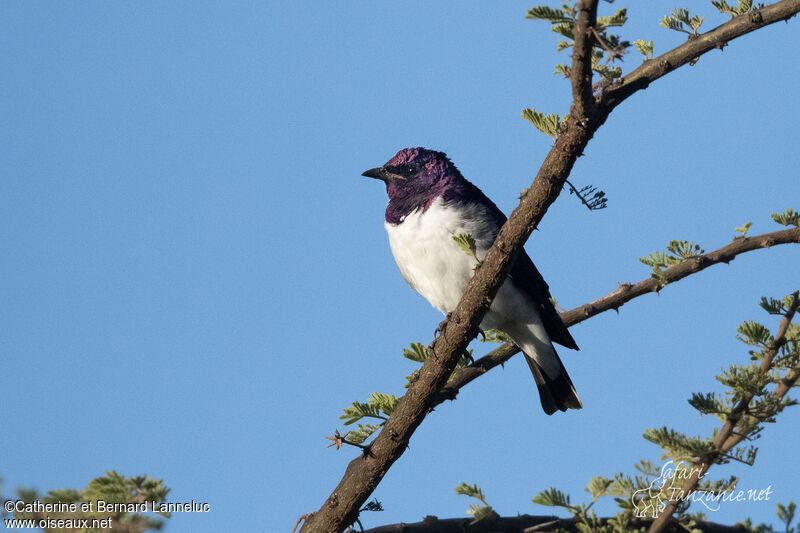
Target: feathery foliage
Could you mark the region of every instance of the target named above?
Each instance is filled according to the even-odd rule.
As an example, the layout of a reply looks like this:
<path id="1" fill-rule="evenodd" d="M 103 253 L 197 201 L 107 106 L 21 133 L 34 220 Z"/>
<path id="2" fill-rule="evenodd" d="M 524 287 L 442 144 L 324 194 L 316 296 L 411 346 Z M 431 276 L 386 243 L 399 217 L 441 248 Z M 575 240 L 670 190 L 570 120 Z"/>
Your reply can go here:
<path id="1" fill-rule="evenodd" d="M 761 3 L 754 5 L 752 0 L 737 0 L 737 5 L 733 6 L 729 5 L 726 0 L 711 0 L 711 4 L 722 13 L 731 15 L 732 18 L 745 14 L 755 9 L 759 9 L 765 6 Z"/>
<path id="2" fill-rule="evenodd" d="M 782 225 L 787 226 L 791 226 L 800 227 L 800 212 L 795 212 L 792 208 L 788 208 L 785 212 L 781 214 L 773 213 L 771 216 L 774 221 Z"/>
<path id="3" fill-rule="evenodd" d="M 358 423 L 358 430 L 352 430 L 346 433 L 344 437 L 353 444 L 362 444 L 371 436 L 382 427 L 382 424 L 377 425 L 371 424 L 364 424 Z"/>
<path id="4" fill-rule="evenodd" d="M 534 504 L 563 508 L 572 515 L 577 530 L 586 533 L 621 533 L 646 530 L 638 521 L 644 518 L 656 518 L 666 507 L 671 498 L 676 499 L 675 517 L 679 525 L 689 531 L 696 531 L 697 521 L 705 519 L 702 513 L 688 514 L 692 502 L 703 501 L 705 505 L 719 504 L 723 497 L 735 493 L 738 481 L 736 477 L 711 480 L 706 477 L 708 466 L 715 464 L 722 465 L 734 461 L 749 465 L 754 464 L 758 451 L 755 445 L 735 446 L 716 443 L 716 438 L 729 424 L 733 435 L 743 436 L 743 440 L 755 441 L 767 422 L 775 422 L 775 416 L 788 406 L 798 402 L 777 395 L 769 386 L 782 379 L 794 385 L 800 372 L 800 326 L 790 322 L 784 329 L 784 337 L 778 340 L 765 326 L 749 320 L 737 328 L 737 338 L 743 343 L 761 350 L 750 358 L 756 361 L 775 356 L 768 370 L 764 371 L 754 364 L 732 366 L 716 378 L 728 389 L 723 392 L 693 393 L 688 403 L 702 414 L 712 414 L 726 425 L 708 437 L 689 436 L 666 426 L 645 431 L 643 437 L 661 447 L 665 462 L 660 468 L 644 460 L 633 466 L 638 473 L 633 475 L 618 473 L 611 478 L 599 476 L 591 479 L 584 490 L 592 497 L 589 503 L 572 503 L 569 495 L 553 487 L 541 491 L 533 499 Z M 787 317 L 800 305 L 792 294 L 784 299 L 762 298 L 760 304 L 769 314 Z M 599 519 L 591 508 L 597 500 L 612 497 L 620 510 L 612 517 Z M 693 256 L 698 250 L 695 244 L 682 241 L 673 241 L 671 261 L 677 262 Z M 778 506 L 778 517 L 788 532 L 796 511 L 794 502 Z M 461 485 L 459 493 L 481 494 L 476 486 Z M 774 532 L 772 528 L 763 525 L 752 530 L 762 532 Z M 688 490 L 685 485 L 693 475 L 698 479 Z"/>
<path id="5" fill-rule="evenodd" d="M 645 59 L 652 59 L 654 52 L 654 45 L 653 40 L 647 41 L 640 39 L 633 41 L 633 45 L 637 48 L 638 51 L 644 55 Z"/>
<path id="6" fill-rule="evenodd" d="M 62 489 L 49 491 L 46 495 L 40 495 L 34 490 L 18 490 L 19 499 L 27 503 L 31 503 L 38 500 L 44 503 L 78 503 L 77 512 L 47 512 L 47 518 L 54 520 L 70 520 L 74 522 L 83 519 L 88 521 L 110 519 L 111 529 L 124 533 L 141 533 L 148 530 L 162 529 L 163 521 L 140 513 L 130 512 L 98 512 L 96 501 L 102 500 L 107 503 L 132 504 L 151 504 L 164 502 L 170 490 L 163 484 L 163 480 L 145 476 L 126 477 L 114 471 L 107 471 L 104 476 L 92 479 L 84 490 Z M 35 512 L 17 512 L 14 517 L 20 520 L 40 520 L 44 517 Z M 88 533 L 96 529 L 76 528 L 75 532 Z M 170 513 L 156 510 L 162 516 L 169 519 Z M 91 504 L 91 506 L 83 507 L 79 504 Z M 46 531 L 56 531 L 56 529 L 46 529 Z"/>
<path id="7" fill-rule="evenodd" d="M 385 422 L 397 406 L 398 398 L 393 395 L 377 392 L 373 392 L 365 403 L 354 401 L 351 406 L 344 409 L 344 413 L 338 418 L 345 420 L 344 425 L 350 425 L 366 417 L 379 419 Z"/>
<path id="8" fill-rule="evenodd" d="M 704 253 L 700 246 L 691 241 L 673 240 L 666 247 L 667 253 L 659 251 L 650 253 L 647 257 L 643 257 L 639 259 L 640 262 L 652 268 L 651 277 L 659 281 L 662 287 L 666 284 L 666 276 L 664 270 L 682 263 Z"/>
<path id="9" fill-rule="evenodd" d="M 533 109 L 529 109 L 525 108 L 521 115 L 539 130 L 554 139 L 559 135 L 569 115 L 568 114 L 561 117 L 556 114 L 544 115 L 544 114 Z"/>
<path id="10" fill-rule="evenodd" d="M 465 234 L 459 234 L 452 237 L 456 243 L 464 252 L 473 257 L 477 259 L 476 250 L 476 242 L 473 236 L 470 234 L 463 233 Z"/>
<path id="11" fill-rule="evenodd" d="M 739 237 L 746 237 L 750 227 L 752 226 L 752 222 L 748 222 L 744 224 L 741 227 L 735 228 L 734 232 L 740 233 Z"/>
<path id="12" fill-rule="evenodd" d="M 402 352 L 403 357 L 415 362 L 422 363 L 427 359 L 428 353 L 427 347 L 421 343 L 415 342 L 410 343 L 410 348 L 404 348 Z"/>
<path id="13" fill-rule="evenodd" d="M 660 25 L 667 28 L 686 33 L 691 36 L 697 36 L 699 29 L 705 18 L 697 15 L 690 15 L 688 9 L 684 8 L 674 8 L 672 15 L 666 15 L 660 20 Z"/>
<path id="14" fill-rule="evenodd" d="M 491 506 L 487 502 L 482 490 L 475 484 L 469 485 L 463 482 L 454 489 L 457 494 L 464 495 L 477 499 L 483 505 L 475 504 L 470 504 L 467 514 L 473 516 L 472 524 L 489 517 L 496 517 L 497 515 Z"/>
<path id="15" fill-rule="evenodd" d="M 605 78 L 611 80 L 621 75 L 621 69 L 611 69 L 599 63 L 604 58 L 607 63 L 621 58 L 630 46 L 630 42 L 621 40 L 619 36 L 606 32 L 610 28 L 623 26 L 627 21 L 627 9 L 623 8 L 608 16 L 598 16 L 593 29 L 594 35 L 593 58 L 592 69 Z M 554 8 L 547 6 L 536 6 L 527 11 L 526 18 L 545 21 L 551 24 L 551 30 L 567 40 L 557 40 L 557 50 L 561 51 L 573 46 L 574 38 L 574 27 L 578 14 L 576 2 L 568 0 L 562 0 L 561 8 Z M 569 75 L 565 65 L 556 65 L 556 74 Z"/>
<path id="16" fill-rule="evenodd" d="M 483 336 L 478 338 L 482 341 L 481 342 L 503 343 L 514 342 L 505 332 L 497 329 L 492 329 L 484 332 Z"/>

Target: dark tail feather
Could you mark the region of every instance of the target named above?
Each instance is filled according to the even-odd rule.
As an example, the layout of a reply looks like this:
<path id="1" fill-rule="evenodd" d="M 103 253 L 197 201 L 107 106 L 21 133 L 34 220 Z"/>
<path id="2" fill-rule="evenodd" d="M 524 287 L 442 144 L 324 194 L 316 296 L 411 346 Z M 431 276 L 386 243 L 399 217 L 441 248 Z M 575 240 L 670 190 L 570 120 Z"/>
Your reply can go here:
<path id="1" fill-rule="evenodd" d="M 534 360 L 526 354 L 524 354 L 530 368 L 539 391 L 542 407 L 544 411 L 547 415 L 552 415 L 556 410 L 565 411 L 568 409 L 582 409 L 582 404 L 568 375 L 559 358 L 560 372 L 556 378 L 550 378 Z"/>

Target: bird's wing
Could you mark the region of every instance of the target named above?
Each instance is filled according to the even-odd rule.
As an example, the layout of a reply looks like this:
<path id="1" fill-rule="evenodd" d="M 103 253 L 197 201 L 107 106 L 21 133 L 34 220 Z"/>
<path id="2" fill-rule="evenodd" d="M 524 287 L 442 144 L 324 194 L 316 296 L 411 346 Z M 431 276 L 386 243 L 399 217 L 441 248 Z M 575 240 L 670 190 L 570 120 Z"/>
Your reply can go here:
<path id="1" fill-rule="evenodd" d="M 551 340 L 568 348 L 579 350 L 575 341 L 564 324 L 550 299 L 549 288 L 541 275 L 524 249 L 520 253 L 509 275 L 513 283 L 528 294 L 535 302 L 547 333 Z M 464 180 L 464 185 L 469 195 L 486 208 L 485 215 L 491 237 L 487 243 L 487 249 L 497 236 L 501 227 L 506 221 L 506 216 L 481 190 L 469 181 Z"/>
<path id="2" fill-rule="evenodd" d="M 550 298 L 549 287 L 524 249 L 520 253 L 509 274 L 514 285 L 526 292 L 535 302 L 547 333 L 552 341 L 569 348 L 579 350 L 578 346 L 561 319 Z"/>

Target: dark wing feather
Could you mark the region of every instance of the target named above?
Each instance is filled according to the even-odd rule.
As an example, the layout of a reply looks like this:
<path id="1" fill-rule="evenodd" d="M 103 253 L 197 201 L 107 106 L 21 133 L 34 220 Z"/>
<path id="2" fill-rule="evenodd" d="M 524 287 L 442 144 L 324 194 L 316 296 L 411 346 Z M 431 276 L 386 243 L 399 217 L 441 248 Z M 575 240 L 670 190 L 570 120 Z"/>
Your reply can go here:
<path id="1" fill-rule="evenodd" d="M 550 298 L 549 288 L 543 278 L 526 252 L 522 249 L 509 275 L 514 285 L 523 290 L 535 301 L 545 328 L 552 341 L 572 349 L 579 350 L 578 346 L 561 319 Z"/>
<path id="2" fill-rule="evenodd" d="M 519 288 L 528 293 L 537 305 L 545 329 L 552 341 L 572 349 L 579 350 L 578 346 L 561 319 L 550 299 L 549 288 L 524 249 L 520 253 L 509 275 L 513 283 Z M 460 183 L 459 196 L 469 202 L 476 202 L 486 207 L 487 222 L 492 241 L 496 238 L 501 226 L 506 222 L 506 216 L 481 190 L 465 179 Z M 445 194 L 444 201 L 449 201 Z"/>

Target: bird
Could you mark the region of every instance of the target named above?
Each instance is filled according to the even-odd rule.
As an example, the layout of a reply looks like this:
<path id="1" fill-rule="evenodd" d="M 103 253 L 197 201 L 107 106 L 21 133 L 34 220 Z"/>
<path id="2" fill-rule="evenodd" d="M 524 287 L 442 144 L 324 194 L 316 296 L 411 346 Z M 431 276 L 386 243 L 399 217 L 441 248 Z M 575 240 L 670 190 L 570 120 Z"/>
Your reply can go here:
<path id="1" fill-rule="evenodd" d="M 446 315 L 454 310 L 460 300 L 475 269 L 493 243 L 506 219 L 502 211 L 476 186 L 467 180 L 444 153 L 420 147 L 402 149 L 382 166 L 367 170 L 361 175 L 384 182 L 389 200 L 385 213 L 385 225 L 391 250 L 400 272 L 408 285 Z M 554 347 L 554 342 L 571 349 L 579 349 L 552 302 L 548 286 L 524 249 L 520 253 L 480 325 L 481 331 L 500 330 L 510 337 L 523 353 L 535 380 L 544 412 L 549 415 L 557 411 L 582 408 L 582 403 Z M 467 253 L 453 237 L 469 233 L 474 241 L 474 253 Z"/>

